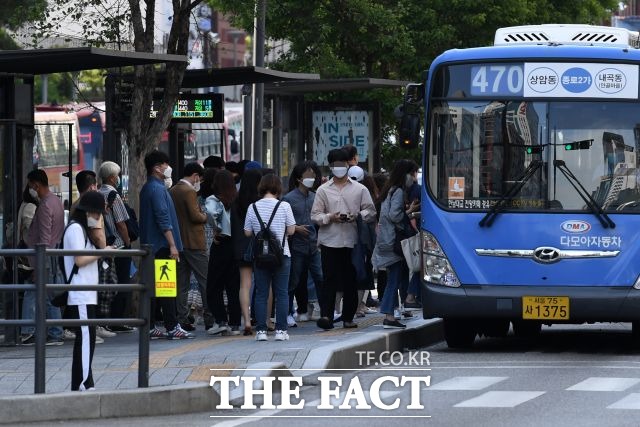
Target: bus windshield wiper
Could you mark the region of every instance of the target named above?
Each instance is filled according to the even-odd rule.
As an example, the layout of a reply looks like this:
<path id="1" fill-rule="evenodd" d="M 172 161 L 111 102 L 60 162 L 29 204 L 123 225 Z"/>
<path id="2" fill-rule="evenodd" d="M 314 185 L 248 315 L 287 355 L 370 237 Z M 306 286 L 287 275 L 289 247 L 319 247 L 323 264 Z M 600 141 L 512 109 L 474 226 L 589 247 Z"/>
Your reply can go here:
<path id="1" fill-rule="evenodd" d="M 553 160 L 554 167 L 561 171 L 561 172 L 566 178 L 596 217 L 604 228 L 614 228 L 617 226 L 604 211 L 600 205 L 598 204 L 575 176 L 568 168 L 564 160 Z"/>
<path id="2" fill-rule="evenodd" d="M 526 183 L 543 164 L 542 160 L 533 160 L 517 180 L 517 184 L 511 187 L 486 214 L 479 223 L 479 227 L 490 227 L 501 210 L 503 210 L 507 202 L 511 201 L 520 191 Z"/>

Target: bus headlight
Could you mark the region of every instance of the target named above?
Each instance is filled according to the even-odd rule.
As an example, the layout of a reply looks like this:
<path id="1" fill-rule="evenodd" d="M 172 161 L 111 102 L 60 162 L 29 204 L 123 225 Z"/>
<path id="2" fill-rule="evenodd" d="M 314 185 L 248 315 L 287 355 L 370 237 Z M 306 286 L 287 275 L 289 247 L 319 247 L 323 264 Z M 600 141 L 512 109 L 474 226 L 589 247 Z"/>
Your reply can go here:
<path id="1" fill-rule="evenodd" d="M 423 275 L 425 281 L 436 284 L 451 287 L 459 287 L 461 284 L 441 247 L 433 235 L 430 233 L 423 231 L 422 236 Z"/>

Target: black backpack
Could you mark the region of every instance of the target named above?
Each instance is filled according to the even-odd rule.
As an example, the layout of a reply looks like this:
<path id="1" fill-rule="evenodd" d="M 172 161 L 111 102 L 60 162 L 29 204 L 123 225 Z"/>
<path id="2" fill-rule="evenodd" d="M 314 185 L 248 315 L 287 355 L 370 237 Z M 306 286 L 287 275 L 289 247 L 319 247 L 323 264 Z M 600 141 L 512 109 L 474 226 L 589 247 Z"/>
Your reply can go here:
<path id="1" fill-rule="evenodd" d="M 130 241 L 132 242 L 137 240 L 139 236 L 139 225 L 137 220 L 137 216 L 134 210 L 123 200 L 122 200 L 129 217 L 129 219 L 125 221 Z M 107 204 L 110 209 L 112 208 L 115 199 L 118 194 L 116 190 L 112 190 L 107 197 Z"/>
<path id="2" fill-rule="evenodd" d="M 286 232 L 284 234 L 282 243 L 277 239 L 274 233 L 270 230 L 270 226 L 281 202 L 279 200 L 274 208 L 266 226 L 259 214 L 255 203 L 252 205 L 257 219 L 260 225 L 261 229 L 255 236 L 253 242 L 253 260 L 255 267 L 263 269 L 274 269 L 280 267 L 283 261 L 284 253 L 283 246 L 284 248 Z"/>
<path id="3" fill-rule="evenodd" d="M 74 263 L 73 267 L 68 276 L 67 274 L 63 255 L 59 255 L 57 260 L 58 268 L 64 278 L 65 284 L 70 284 L 74 275 L 78 273 L 79 267 Z M 68 291 L 53 291 L 51 302 L 53 306 L 60 307 L 66 306 L 67 304 Z M 78 222 L 70 221 L 65 228 L 61 240 L 56 247 L 56 249 L 64 249 L 64 236 L 71 225 Z M 87 240 L 87 236 L 83 226 L 81 226 L 84 237 L 84 248 L 86 248 Z"/>

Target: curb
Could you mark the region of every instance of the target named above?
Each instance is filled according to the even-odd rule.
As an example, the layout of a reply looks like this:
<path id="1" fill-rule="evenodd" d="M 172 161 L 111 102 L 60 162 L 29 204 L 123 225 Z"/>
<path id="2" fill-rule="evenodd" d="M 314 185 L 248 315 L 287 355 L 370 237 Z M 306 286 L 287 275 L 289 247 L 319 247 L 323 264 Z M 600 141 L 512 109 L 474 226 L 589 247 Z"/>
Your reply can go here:
<path id="1" fill-rule="evenodd" d="M 128 417 L 204 412 L 213 412 L 221 400 L 218 390 L 208 384 L 188 384 L 116 391 L 72 392 L 4 397 L 0 397 L 0 424 L 14 424 L 31 422 Z M 443 336 L 441 319 L 414 320 L 403 330 L 388 330 L 372 331 L 345 341 L 323 346 L 310 351 L 301 370 L 289 370 L 283 363 L 273 362 L 256 363 L 234 371 L 231 376 L 279 377 L 302 376 L 304 385 L 318 385 L 317 373 L 333 369 L 360 369 L 366 367 L 359 359 L 358 350 L 377 353 L 403 351 L 429 345 L 441 340 Z M 234 406 L 240 406 L 244 400 L 244 387 L 238 387 L 230 393 L 230 403 Z M 156 406 L 157 402 L 165 402 Z"/>
<path id="2" fill-rule="evenodd" d="M 135 389 L 118 391 L 70 392 L 6 397 L 0 398 L 0 424 L 12 424 L 43 421 L 124 417 L 160 415 L 213 411 L 220 401 L 219 395 L 208 384 L 185 385 L 155 387 L 144 389 Z M 162 405 L 156 404 L 163 401 Z"/>

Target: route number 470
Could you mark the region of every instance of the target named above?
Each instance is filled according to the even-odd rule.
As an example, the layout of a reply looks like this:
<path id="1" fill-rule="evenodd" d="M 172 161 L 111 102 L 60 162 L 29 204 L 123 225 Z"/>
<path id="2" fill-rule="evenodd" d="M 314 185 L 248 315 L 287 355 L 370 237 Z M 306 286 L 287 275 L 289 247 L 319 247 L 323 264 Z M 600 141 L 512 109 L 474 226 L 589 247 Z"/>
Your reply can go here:
<path id="1" fill-rule="evenodd" d="M 522 66 L 490 65 L 492 66 L 484 66 L 472 67 L 472 81 L 471 85 L 473 94 L 489 94 L 512 95 L 517 95 L 521 93 L 523 86 L 523 71 Z"/>

